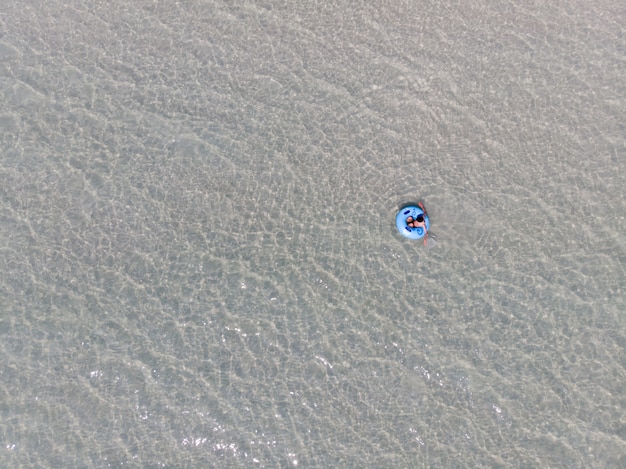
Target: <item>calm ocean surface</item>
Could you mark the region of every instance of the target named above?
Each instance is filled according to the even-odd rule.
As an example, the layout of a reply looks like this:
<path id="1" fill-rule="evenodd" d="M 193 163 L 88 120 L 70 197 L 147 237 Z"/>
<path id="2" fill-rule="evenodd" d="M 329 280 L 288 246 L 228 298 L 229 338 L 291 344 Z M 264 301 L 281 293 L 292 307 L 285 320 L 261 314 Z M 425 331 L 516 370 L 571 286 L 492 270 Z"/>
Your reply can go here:
<path id="1" fill-rule="evenodd" d="M 624 468 L 626 461 L 626 6 L 622 0 L 316 2 L 183 0 L 4 0 L 0 18 L 0 468 L 248 468 Z M 424 200 L 438 244 L 430 249 L 401 237 L 394 228 L 395 215 L 401 203 Z"/>

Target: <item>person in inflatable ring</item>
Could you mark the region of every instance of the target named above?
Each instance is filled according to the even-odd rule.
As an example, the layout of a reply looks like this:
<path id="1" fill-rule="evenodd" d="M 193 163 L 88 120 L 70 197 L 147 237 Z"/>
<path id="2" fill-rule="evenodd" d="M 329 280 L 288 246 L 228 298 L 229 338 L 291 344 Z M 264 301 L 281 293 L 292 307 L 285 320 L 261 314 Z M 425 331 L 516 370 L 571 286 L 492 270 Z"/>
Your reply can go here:
<path id="1" fill-rule="evenodd" d="M 425 217 L 421 214 L 414 218 L 410 215 L 406 220 L 407 226 L 411 228 L 415 228 L 422 227 L 426 230 L 426 226 L 424 218 Z"/>
<path id="2" fill-rule="evenodd" d="M 407 226 L 410 228 L 415 228 L 422 227 L 425 233 L 424 240 L 424 245 L 427 245 L 428 236 L 428 232 L 425 221 L 424 217 L 427 213 L 424 205 L 420 202 L 418 202 L 418 206 L 422 209 L 423 213 L 414 218 L 410 215 L 406 220 Z"/>

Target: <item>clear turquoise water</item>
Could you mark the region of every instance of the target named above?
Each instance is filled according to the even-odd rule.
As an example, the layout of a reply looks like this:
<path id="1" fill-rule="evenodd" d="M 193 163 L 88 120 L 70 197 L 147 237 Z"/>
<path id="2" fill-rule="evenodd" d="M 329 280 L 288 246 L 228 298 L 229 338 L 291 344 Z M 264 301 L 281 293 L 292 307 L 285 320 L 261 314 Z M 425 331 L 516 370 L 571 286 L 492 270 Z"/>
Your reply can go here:
<path id="1" fill-rule="evenodd" d="M 499 467 L 603 468 L 626 466 L 625 246 L 626 118 L 626 9 L 621 2 L 483 2 L 293 2 L 9 1 L 0 18 L 0 408 L 0 467 L 41 467 Z M 427 203 L 437 244 L 432 250 L 396 234 L 393 219 L 400 203 L 419 199 Z"/>

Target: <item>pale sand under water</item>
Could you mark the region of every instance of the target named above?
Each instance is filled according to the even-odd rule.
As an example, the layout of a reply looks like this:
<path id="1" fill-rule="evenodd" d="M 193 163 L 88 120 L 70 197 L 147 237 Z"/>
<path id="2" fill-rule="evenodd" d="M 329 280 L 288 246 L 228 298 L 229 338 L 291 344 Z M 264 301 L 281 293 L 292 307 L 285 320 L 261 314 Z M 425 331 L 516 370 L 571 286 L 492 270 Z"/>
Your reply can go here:
<path id="1" fill-rule="evenodd" d="M 336 2 L 94 1 L 7 1 L 0 17 L 0 426 L 2 467 L 335 467 L 475 467 L 609 468 L 626 466 L 625 248 L 626 122 L 626 9 L 623 2 L 398 2 Z M 419 199 L 426 203 L 438 243 L 434 250 L 399 237 L 393 223 L 400 204 Z"/>

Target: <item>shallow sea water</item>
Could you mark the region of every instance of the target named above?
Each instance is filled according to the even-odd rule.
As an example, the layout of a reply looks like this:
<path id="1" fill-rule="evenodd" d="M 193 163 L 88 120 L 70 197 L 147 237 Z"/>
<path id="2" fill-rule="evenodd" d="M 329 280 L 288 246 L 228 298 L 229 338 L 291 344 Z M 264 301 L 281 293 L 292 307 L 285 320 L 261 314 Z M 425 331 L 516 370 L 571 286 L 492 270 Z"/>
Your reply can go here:
<path id="1" fill-rule="evenodd" d="M 626 226 L 626 38 L 626 9 L 620 1 L 522 2 L 288 2 L 7 0 L 0 21 L 0 466 L 13 468 L 196 467 L 477 467 L 609 468 L 626 466 Z M 393 223 L 400 204 L 424 200 L 438 244 L 432 249 L 398 236 Z"/>

